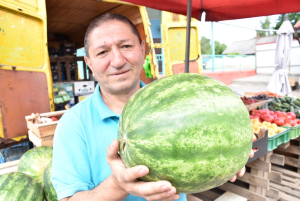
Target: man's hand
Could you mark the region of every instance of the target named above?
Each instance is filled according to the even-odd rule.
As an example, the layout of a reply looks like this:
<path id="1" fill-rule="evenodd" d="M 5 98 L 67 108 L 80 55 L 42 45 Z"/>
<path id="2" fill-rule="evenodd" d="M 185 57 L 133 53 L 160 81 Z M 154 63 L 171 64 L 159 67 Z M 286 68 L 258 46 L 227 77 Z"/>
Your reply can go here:
<path id="1" fill-rule="evenodd" d="M 150 200 L 169 201 L 181 198 L 176 192 L 176 188 L 172 186 L 170 182 L 166 181 L 149 182 L 139 181 L 138 182 L 137 178 L 147 175 L 149 173 L 149 169 L 145 166 L 142 165 L 130 168 L 126 168 L 123 162 L 118 153 L 119 149 L 119 141 L 114 139 L 112 143 L 107 149 L 107 161 L 111 168 L 112 172 L 112 178 L 114 182 L 115 186 L 119 191 L 123 191 L 129 194 L 145 198 L 146 200 Z"/>
<path id="2" fill-rule="evenodd" d="M 233 182 L 237 179 L 237 175 L 240 177 L 242 177 L 245 173 L 246 170 L 245 165 L 238 173 L 238 174 L 232 177 L 232 178 L 228 181 Z M 254 151 L 251 149 L 249 156 L 249 158 L 253 158 L 254 154 Z"/>

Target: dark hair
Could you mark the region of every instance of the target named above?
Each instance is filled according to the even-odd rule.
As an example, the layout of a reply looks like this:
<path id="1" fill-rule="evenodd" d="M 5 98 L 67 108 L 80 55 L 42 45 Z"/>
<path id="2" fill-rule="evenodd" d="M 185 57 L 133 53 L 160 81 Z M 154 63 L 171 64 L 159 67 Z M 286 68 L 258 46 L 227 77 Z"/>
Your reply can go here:
<path id="1" fill-rule="evenodd" d="M 101 15 L 93 20 L 88 27 L 85 35 L 84 42 L 84 46 L 87 58 L 88 56 L 89 58 L 89 54 L 88 50 L 90 45 L 89 36 L 92 31 L 103 23 L 110 21 L 115 20 L 122 22 L 128 25 L 131 29 L 133 33 L 133 34 L 137 36 L 140 43 L 142 43 L 142 41 L 139 33 L 136 27 L 135 26 L 129 19 L 122 15 L 113 13 L 109 13 Z"/>

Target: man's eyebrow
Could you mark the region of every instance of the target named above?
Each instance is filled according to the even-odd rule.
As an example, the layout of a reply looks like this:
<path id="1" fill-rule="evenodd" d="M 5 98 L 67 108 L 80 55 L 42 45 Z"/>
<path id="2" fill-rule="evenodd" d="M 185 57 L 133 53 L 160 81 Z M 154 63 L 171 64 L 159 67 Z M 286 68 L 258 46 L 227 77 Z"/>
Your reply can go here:
<path id="1" fill-rule="evenodd" d="M 118 44 L 121 44 L 125 42 L 132 41 L 129 39 L 122 39 L 118 41 Z M 103 44 L 105 45 L 100 45 L 95 48 L 97 49 L 106 48 L 110 45 L 107 45 Z"/>

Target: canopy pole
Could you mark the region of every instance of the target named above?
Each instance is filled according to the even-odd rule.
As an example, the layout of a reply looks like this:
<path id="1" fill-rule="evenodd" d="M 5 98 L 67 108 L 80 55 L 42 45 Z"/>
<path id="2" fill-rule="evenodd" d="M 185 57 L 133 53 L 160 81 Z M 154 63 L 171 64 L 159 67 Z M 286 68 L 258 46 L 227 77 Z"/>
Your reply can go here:
<path id="1" fill-rule="evenodd" d="M 191 22 L 191 18 L 192 4 L 192 0 L 188 0 L 187 5 L 187 22 L 186 39 L 186 47 L 185 64 L 185 73 L 189 73 L 189 61 L 190 45 L 190 36 Z"/>

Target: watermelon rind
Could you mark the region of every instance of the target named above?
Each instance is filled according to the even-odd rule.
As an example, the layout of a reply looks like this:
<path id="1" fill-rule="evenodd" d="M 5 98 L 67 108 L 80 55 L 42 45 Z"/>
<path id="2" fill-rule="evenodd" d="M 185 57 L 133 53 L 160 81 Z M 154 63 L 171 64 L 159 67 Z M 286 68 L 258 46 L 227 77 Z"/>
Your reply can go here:
<path id="1" fill-rule="evenodd" d="M 55 190 L 52 184 L 51 179 L 51 175 L 52 161 L 51 161 L 46 168 L 44 172 L 43 178 L 44 186 L 44 193 L 47 201 L 57 201 L 58 199 L 57 200 L 57 195 Z"/>
<path id="2" fill-rule="evenodd" d="M 252 145 L 252 128 L 248 110 L 238 96 L 223 83 L 210 77 L 202 75 L 185 73 L 169 76 L 155 81 L 142 88 L 134 95 L 130 99 L 125 106 L 119 119 L 118 137 L 120 145 L 120 155 L 126 167 L 133 167 L 139 165 L 146 165 L 150 170 L 149 174 L 139 179 L 147 181 L 169 180 L 179 193 L 193 193 L 205 191 L 225 183 L 240 170 L 247 162 Z"/>
<path id="3" fill-rule="evenodd" d="M 43 181 L 43 177 L 44 171 L 49 163 L 52 159 L 52 156 L 53 148 L 49 146 L 42 146 L 40 147 L 36 147 L 32 149 L 29 150 L 23 154 L 20 160 L 18 168 L 18 172 L 21 172 L 29 175 L 35 179 L 43 186 L 44 186 Z"/>
<path id="4" fill-rule="evenodd" d="M 43 189 L 40 183 L 28 175 L 23 173 L 17 172 L 13 172 L 15 173 L 8 173 L 0 176 L 0 201 L 42 201 L 44 200 L 44 196 Z"/>

